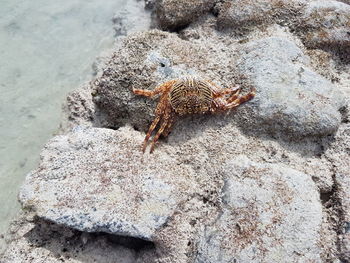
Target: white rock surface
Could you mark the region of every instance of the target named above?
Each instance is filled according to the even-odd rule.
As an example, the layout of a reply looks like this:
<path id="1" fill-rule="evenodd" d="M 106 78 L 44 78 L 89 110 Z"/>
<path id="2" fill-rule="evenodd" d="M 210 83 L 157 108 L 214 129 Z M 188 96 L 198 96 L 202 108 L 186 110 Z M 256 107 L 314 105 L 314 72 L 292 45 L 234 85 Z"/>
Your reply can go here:
<path id="1" fill-rule="evenodd" d="M 223 210 L 214 225 L 206 226 L 205 233 L 200 242 L 198 255 L 195 262 L 207 263 L 212 262 L 222 263 L 239 262 L 320 262 L 321 250 L 318 243 L 318 234 L 320 230 L 322 221 L 322 207 L 319 201 L 319 196 L 314 184 L 309 176 L 289 168 L 276 165 L 256 163 L 251 161 L 245 156 L 239 156 L 227 162 L 223 167 L 222 174 L 225 182 L 222 191 Z"/>
<path id="2" fill-rule="evenodd" d="M 187 1 L 158 0 L 148 2 L 154 9 L 162 28 L 181 31 L 177 34 L 154 30 L 129 35 L 98 67 L 96 78 L 86 87 L 69 95 L 67 109 L 68 128 L 83 124 L 72 131 L 54 138 L 45 146 L 38 169 L 29 174 L 20 194 L 20 199 L 26 211 L 30 210 L 37 218 L 20 226 L 2 260 L 6 262 L 55 262 L 59 259 L 68 262 L 94 262 L 178 263 L 279 262 L 330 262 L 349 261 L 349 169 L 349 98 L 347 89 L 349 72 L 346 62 L 346 48 L 341 53 L 319 41 L 322 50 L 307 49 L 312 46 L 306 36 L 321 29 L 324 21 L 330 31 L 344 28 L 348 14 L 339 8 L 347 5 L 333 1 L 219 1 Z M 254 86 L 257 90 L 256 98 L 235 110 L 221 115 L 189 116 L 178 120 L 168 138 L 160 140 L 153 154 L 142 154 L 140 148 L 147 129 L 154 116 L 153 112 L 157 102 L 133 95 L 132 88 L 152 89 L 163 81 L 178 77 L 184 74 L 195 74 L 211 80 L 224 88 L 239 84 L 245 92 Z M 336 42 L 347 48 L 347 38 L 340 37 Z M 83 248 L 77 252 L 59 250 L 67 245 L 70 249 Z M 234 30 L 237 23 L 242 23 L 243 30 Z M 318 20 L 319 13 L 326 12 L 325 16 Z M 235 2 L 236 8 L 230 7 L 224 7 Z M 306 3 L 309 8 L 300 8 Z"/>
<path id="3" fill-rule="evenodd" d="M 277 37 L 270 37 L 256 41 L 252 41 L 241 49 L 242 56 L 238 59 L 237 63 L 241 73 L 252 81 L 252 85 L 257 88 L 257 96 L 248 107 L 252 108 L 252 112 L 251 117 L 260 121 L 262 125 L 267 124 L 271 133 L 278 130 L 290 133 L 293 136 L 318 135 L 325 135 L 334 133 L 340 124 L 341 116 L 338 108 L 344 105 L 344 101 L 331 82 L 313 71 L 308 64 L 309 59 L 296 44 L 285 38 Z"/>
<path id="4" fill-rule="evenodd" d="M 144 139 L 140 134 L 130 129 L 122 129 L 116 132 L 108 129 L 90 128 L 77 128 L 67 136 L 57 136 L 49 142 L 43 151 L 41 163 L 38 169 L 28 175 L 25 183 L 20 193 L 20 199 L 24 207 L 34 209 L 37 215 L 41 218 L 85 232 L 103 232 L 135 237 L 151 241 L 156 230 L 162 226 L 174 211 L 181 198 L 181 193 L 189 194 L 194 191 L 196 185 L 191 179 L 193 171 L 185 166 L 176 169 L 171 159 L 165 155 L 160 156 L 160 161 L 156 158 L 150 158 L 143 164 L 140 142 Z"/>

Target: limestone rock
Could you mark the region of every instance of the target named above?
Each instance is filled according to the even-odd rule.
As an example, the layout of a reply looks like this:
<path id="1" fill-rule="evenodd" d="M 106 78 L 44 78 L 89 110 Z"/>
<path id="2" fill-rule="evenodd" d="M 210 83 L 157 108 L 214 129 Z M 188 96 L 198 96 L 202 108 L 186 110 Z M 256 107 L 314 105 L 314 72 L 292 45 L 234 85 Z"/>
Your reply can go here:
<path id="1" fill-rule="evenodd" d="M 240 259 L 252 259 L 254 253 L 259 257 L 259 261 L 296 257 L 294 251 L 304 255 L 305 259 L 318 260 L 321 250 L 316 241 L 320 239 L 319 229 L 322 221 L 322 211 L 317 190 L 310 176 L 278 164 L 263 164 L 250 161 L 247 157 L 241 156 L 225 162 L 232 155 L 225 151 L 216 155 L 200 150 L 203 144 L 207 147 L 211 141 L 204 140 L 214 131 L 209 131 L 202 136 L 190 138 L 192 141 L 182 146 L 165 145 L 151 155 L 142 155 L 139 147 L 143 137 L 140 133 L 125 126 L 116 131 L 98 128 L 78 128 L 66 135 L 54 137 L 45 147 L 39 168 L 28 176 L 20 194 L 20 199 L 24 207 L 31 210 L 42 220 L 47 220 L 62 226 L 86 232 L 101 232 L 153 241 L 157 252 L 157 262 L 167 262 L 182 263 L 190 261 L 197 262 L 230 262 L 231 255 Z M 26 247 L 28 241 L 22 238 L 19 246 Z M 47 253 L 46 249 L 37 249 L 37 253 Z M 198 253 L 195 245 L 199 241 Z M 261 251 L 256 254 L 254 249 Z M 194 157 L 193 152 L 198 152 Z"/>
<path id="2" fill-rule="evenodd" d="M 217 85 L 227 87 L 239 82 L 246 91 L 252 86 L 256 88 L 258 92 L 257 97 L 244 106 L 239 107 L 235 115 L 239 116 L 239 121 L 244 126 L 250 126 L 256 129 L 272 132 L 287 132 L 293 137 L 316 135 L 325 135 L 335 133 L 340 123 L 340 114 L 338 110 L 343 104 L 341 99 L 332 83 L 312 70 L 308 64 L 308 58 L 295 43 L 284 37 L 268 37 L 237 46 L 234 42 L 225 47 L 217 38 L 213 37 L 207 41 L 201 39 L 195 42 L 184 41 L 173 34 L 156 31 L 152 31 L 145 33 L 136 34 L 127 38 L 122 47 L 122 51 L 116 51 L 108 64 L 101 77 L 96 79 L 94 88 L 96 92 L 94 100 L 98 106 L 98 110 L 106 117 L 102 125 L 106 127 L 119 127 L 128 123 L 140 130 L 147 130 L 149 124 L 154 118 L 153 112 L 157 101 L 133 95 L 132 88 L 151 89 L 167 80 L 173 79 L 185 74 L 195 74 L 214 81 L 221 80 Z M 241 107 L 249 109 L 248 111 L 240 111 Z M 247 81 L 241 80 L 242 75 Z"/>
<path id="3" fill-rule="evenodd" d="M 42 159 L 39 168 L 29 175 L 20 193 L 20 199 L 24 207 L 31 208 L 41 218 L 85 232 L 103 232 L 135 237 L 150 241 L 156 230 L 165 223 L 176 207 L 177 203 L 181 200 L 183 191 L 190 192 L 194 186 L 188 178 L 192 171 L 184 166 L 176 169 L 171 159 L 165 155 L 160 156 L 160 160 L 153 158 L 147 161 L 147 165 L 142 165 L 142 153 L 140 149 L 140 143 L 143 139 L 137 132 L 124 128 L 116 132 L 107 129 L 87 128 L 77 128 L 73 133 L 63 136 L 56 137 L 49 142 L 42 153 Z"/>
<path id="4" fill-rule="evenodd" d="M 239 262 L 295 262 L 301 260 L 305 262 L 319 262 L 321 249 L 318 243 L 318 235 L 322 221 L 322 209 L 317 191 L 309 176 L 289 168 L 276 165 L 256 163 L 251 161 L 246 156 L 239 156 L 226 163 L 221 171 L 225 182 L 222 191 L 222 200 L 224 209 L 214 225 L 205 227 L 205 233 L 200 241 L 198 255 L 195 262 L 207 263 L 212 262 L 220 263 Z"/>
<path id="5" fill-rule="evenodd" d="M 153 257 L 154 249 L 150 242 L 142 241 L 129 238 L 108 235 L 103 233 L 88 233 L 82 232 L 42 220 L 36 220 L 33 222 L 27 222 L 25 218 L 20 218 L 11 229 L 14 233 L 13 239 L 6 251 L 0 258 L 1 263 L 38 263 L 43 262 L 58 263 L 62 262 L 71 263 L 77 263 L 81 262 L 88 263 L 92 262 L 115 263 L 154 263 Z"/>
<path id="6" fill-rule="evenodd" d="M 174 30 L 188 25 L 213 7 L 216 0 L 159 0 L 156 4 L 156 12 L 158 21 L 161 27 L 164 29 Z"/>
<path id="7" fill-rule="evenodd" d="M 196 73 L 196 66 L 201 65 L 207 65 L 207 51 L 202 47 L 182 40 L 174 34 L 154 30 L 148 32 L 135 34 L 127 38 L 123 43 L 121 49 L 116 51 L 110 60 L 101 77 L 94 82 L 96 93 L 93 98 L 99 109 L 106 117 L 106 122 L 101 124 L 106 127 L 119 127 L 127 123 L 129 123 L 139 129 L 146 130 L 149 124 L 154 118 L 153 112 L 157 102 L 137 96 L 132 93 L 132 88 L 148 89 L 152 89 L 166 80 L 177 78 L 182 75 Z"/>
<path id="8" fill-rule="evenodd" d="M 217 22 L 219 28 L 230 28 L 237 32 L 240 32 L 261 24 L 270 24 L 282 20 L 288 24 L 291 17 L 301 10 L 304 5 L 305 1 L 299 0 L 260 0 L 256 1 L 250 0 L 226 0 L 216 6 L 216 9 L 218 13 L 218 18 Z"/>
<path id="9" fill-rule="evenodd" d="M 337 1 L 329 1 L 322 0 L 318 1 L 311 1 L 306 7 L 304 11 L 299 29 L 302 33 L 302 38 L 305 44 L 310 47 L 336 48 L 349 49 L 350 47 L 350 6 L 344 3 Z"/>
<path id="10" fill-rule="evenodd" d="M 269 126 L 270 132 L 279 131 L 287 132 L 293 137 L 312 135 L 325 135 L 334 133 L 340 125 L 341 117 L 339 109 L 345 103 L 331 82 L 313 71 L 308 65 L 308 58 L 296 44 L 287 39 L 279 37 L 271 37 L 252 41 L 242 48 L 240 57 L 237 62 L 240 72 L 249 79 L 257 90 L 257 97 L 246 107 L 252 109 L 249 115 L 253 122 L 256 120 L 257 126 L 262 125 Z"/>
<path id="11" fill-rule="evenodd" d="M 340 252 L 340 256 L 345 262 L 350 260 L 350 125 L 346 124 L 340 128 L 336 135 L 334 140 L 325 154 L 333 162 L 334 166 L 335 177 L 336 187 L 336 198 L 341 206 L 339 207 L 341 216 L 339 224 L 340 229 L 340 233 L 339 238 L 341 251 Z"/>

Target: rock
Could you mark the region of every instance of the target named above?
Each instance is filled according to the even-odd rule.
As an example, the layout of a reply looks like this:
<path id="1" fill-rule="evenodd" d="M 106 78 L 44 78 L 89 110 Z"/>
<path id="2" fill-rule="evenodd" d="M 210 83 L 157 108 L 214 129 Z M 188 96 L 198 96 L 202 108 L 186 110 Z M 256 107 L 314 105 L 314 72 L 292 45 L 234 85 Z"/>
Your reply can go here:
<path id="1" fill-rule="evenodd" d="M 209 134 L 221 134 L 209 131 L 181 146 L 164 145 L 151 155 L 142 155 L 139 148 L 143 138 L 140 133 L 127 127 L 115 131 L 106 129 L 81 127 L 66 135 L 56 137 L 47 144 L 42 154 L 42 159 L 38 169 L 30 174 L 21 190 L 20 199 L 25 209 L 30 209 L 43 221 L 44 228 L 47 220 L 54 223 L 53 230 L 58 225 L 86 232 L 99 232 L 125 236 L 154 242 L 158 262 L 229 262 L 227 258 L 235 247 L 234 256 L 243 259 L 251 259 L 254 247 L 260 251 L 271 251 L 271 253 L 257 254 L 259 262 L 284 257 L 292 259 L 298 256 L 293 251 L 303 254 L 306 259 L 318 260 L 322 251 L 315 242 L 322 239 L 318 231 L 323 218 L 317 190 L 310 176 L 284 166 L 275 164 L 264 164 L 253 162 L 242 156 L 226 161 L 232 155 L 227 151 L 208 153 L 200 149 L 214 143 Z M 26 247 L 28 240 L 21 239 L 20 247 Z M 200 239 L 198 257 L 195 244 Z M 227 141 L 229 148 L 233 148 L 234 141 Z M 207 241 L 211 234 L 213 243 Z M 251 247 L 244 251 L 241 246 Z M 243 151 L 245 147 L 239 146 L 239 150 Z M 36 236 L 36 229 L 30 236 Z M 221 231 L 213 233 L 213 228 Z M 48 253 L 43 248 L 40 253 Z M 229 248 L 224 244 L 231 244 Z"/>
<path id="2" fill-rule="evenodd" d="M 15 236 L 4 254 L 0 259 L 1 263 L 35 263 L 46 262 L 55 263 L 64 262 L 68 263 L 89 262 L 120 263 L 149 263 L 154 262 L 152 258 L 154 251 L 152 245 L 146 242 L 141 243 L 137 240 L 97 233 L 90 234 L 78 231 L 41 220 L 36 220 L 35 222 L 17 221 L 17 227 L 12 228 Z M 25 234 L 18 234 L 18 232 L 24 232 Z"/>
<path id="3" fill-rule="evenodd" d="M 320 1 L 311 1 L 306 7 L 299 26 L 299 34 L 302 38 L 304 43 L 309 47 L 328 48 L 340 48 L 349 50 L 350 46 L 350 6 L 338 1 L 328 1 L 322 0 Z M 349 57 L 349 52 L 347 52 Z"/>
<path id="4" fill-rule="evenodd" d="M 106 127 L 119 127 L 127 123 L 138 129 L 147 131 L 149 125 L 154 118 L 153 112 L 156 106 L 156 101 L 133 95 L 131 88 L 151 89 L 165 81 L 179 77 L 185 74 L 195 74 L 214 81 L 220 86 L 229 87 L 239 82 L 246 91 L 253 85 L 258 91 L 257 97 L 244 106 L 239 107 L 236 113 L 242 126 L 275 133 L 279 132 L 288 133 L 291 137 L 295 137 L 332 134 L 336 131 L 340 123 L 340 114 L 338 110 L 343 104 L 341 99 L 332 83 L 312 70 L 309 66 L 308 58 L 299 47 L 287 38 L 281 36 L 263 38 L 249 43 L 240 45 L 220 43 L 220 39 L 213 37 L 208 41 L 200 39 L 194 43 L 180 39 L 176 35 L 157 31 L 137 34 L 128 37 L 122 46 L 122 52 L 115 52 L 102 76 L 96 79 L 93 89 L 97 91 L 94 98 L 99 110 L 106 118 L 102 125 Z M 249 109 L 246 111 L 239 111 L 243 108 Z"/>
<path id="5" fill-rule="evenodd" d="M 350 261 L 350 125 L 346 124 L 340 128 L 336 135 L 334 140 L 331 144 L 327 150 L 325 154 L 332 162 L 334 166 L 336 189 L 335 197 L 338 204 L 338 213 L 340 213 L 339 223 L 338 227 L 340 248 L 340 255 L 341 259 L 345 262 Z"/>
<path id="6" fill-rule="evenodd" d="M 248 0 L 226 0 L 215 7 L 218 13 L 217 23 L 219 28 L 230 28 L 237 32 L 245 31 L 261 24 L 270 24 L 274 22 L 286 23 L 289 24 L 292 17 L 301 10 L 304 5 L 305 1 L 299 0 L 260 0 L 256 1 Z"/>
<path id="7" fill-rule="evenodd" d="M 60 127 L 62 131 L 66 131 L 71 129 L 77 125 L 84 125 L 88 126 L 92 124 L 95 118 L 95 106 L 92 101 L 92 97 L 91 92 L 92 94 L 91 86 L 87 84 L 84 86 L 71 92 L 67 96 L 66 101 L 63 107 L 63 111 L 65 112 L 63 119 L 62 117 L 61 127 Z"/>
<path id="8" fill-rule="evenodd" d="M 208 64 L 207 57 L 207 51 L 201 46 L 182 40 L 174 34 L 154 30 L 148 32 L 135 34 L 127 38 L 120 49 L 116 51 L 110 60 L 101 77 L 96 79 L 93 89 L 97 91 L 94 95 L 94 100 L 98 107 L 100 112 L 106 116 L 106 120 L 102 125 L 106 127 L 119 127 L 128 123 L 139 129 L 147 130 L 149 124 L 154 118 L 153 112 L 157 101 L 154 101 L 136 96 L 131 92 L 132 88 L 151 89 L 167 80 L 173 79 L 186 74 L 192 74 L 202 67 Z"/>
<path id="9" fill-rule="evenodd" d="M 162 29 L 175 30 L 184 27 L 188 25 L 213 7 L 216 0 L 160 0 L 156 2 L 156 10 L 157 18 L 158 22 Z"/>
<path id="10" fill-rule="evenodd" d="M 199 243 L 199 251 L 195 262 L 207 263 L 212 262 L 222 263 L 237 262 L 294 262 L 298 261 L 309 262 L 320 262 L 321 249 L 319 245 L 318 235 L 322 221 L 322 208 L 319 202 L 319 195 L 312 181 L 309 176 L 292 169 L 278 165 L 264 164 L 252 162 L 246 156 L 239 156 L 224 164 L 222 174 L 225 182 L 222 192 L 222 200 L 224 209 L 214 225 L 206 226 L 205 233 Z"/>
<path id="11" fill-rule="evenodd" d="M 287 133 L 292 137 L 323 135 L 335 133 L 340 124 L 341 118 L 339 108 L 344 105 L 344 102 L 331 82 L 313 71 L 308 65 L 308 58 L 296 44 L 285 38 L 279 37 L 270 37 L 254 41 L 252 41 L 244 46 L 241 50 L 241 55 L 237 62 L 240 73 L 248 79 L 257 90 L 257 95 L 251 103 L 247 104 L 247 108 L 251 109 L 249 115 L 255 126 L 265 126 L 272 134 L 276 131 L 281 131 Z"/>
<path id="12" fill-rule="evenodd" d="M 189 178 L 193 172 L 185 166 L 176 168 L 176 164 L 172 164 L 172 159 L 165 155 L 159 156 L 159 160 L 154 156 L 148 160 L 146 165 L 142 165 L 142 154 L 140 150 L 140 143 L 143 138 L 139 133 L 126 128 L 121 129 L 116 132 L 108 129 L 86 128 L 77 128 L 71 134 L 56 137 L 47 144 L 42 154 L 42 159 L 38 169 L 28 175 L 25 183 L 20 193 L 20 199 L 24 207 L 33 209 L 38 216 L 44 219 L 82 231 L 89 232 L 103 232 L 134 237 L 146 240 L 152 240 L 155 231 L 165 223 L 173 212 L 178 202 L 185 197 L 183 192 L 189 193 L 194 190 L 195 185 Z"/>

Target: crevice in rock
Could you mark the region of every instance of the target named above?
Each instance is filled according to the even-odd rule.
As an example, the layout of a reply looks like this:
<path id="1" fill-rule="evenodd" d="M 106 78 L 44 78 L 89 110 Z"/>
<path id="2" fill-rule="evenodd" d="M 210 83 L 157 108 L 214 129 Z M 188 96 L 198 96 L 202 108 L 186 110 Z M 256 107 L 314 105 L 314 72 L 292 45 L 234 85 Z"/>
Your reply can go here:
<path id="1" fill-rule="evenodd" d="M 333 181 L 333 186 L 330 192 L 320 193 L 320 199 L 326 216 L 326 220 L 330 230 L 336 234 L 335 243 L 336 252 L 334 252 L 332 256 L 338 258 L 342 263 L 341 248 L 341 243 L 340 236 L 342 233 L 343 228 L 342 224 L 343 220 L 343 213 L 339 196 L 337 183 L 335 178 L 336 174 L 335 167 L 332 161 L 325 156 L 328 161 L 333 165 L 333 173 L 332 177 Z M 331 257 L 326 259 L 331 261 Z"/>
<path id="2" fill-rule="evenodd" d="M 145 253 L 153 253 L 155 246 L 153 242 L 144 240 L 138 238 L 122 236 L 99 232 L 91 233 L 83 232 L 60 225 L 51 222 L 40 218 L 35 218 L 34 222 L 35 226 L 24 236 L 32 247 L 37 247 L 44 248 L 52 252 L 56 258 L 64 259 L 75 258 L 83 262 L 87 262 L 85 258 L 94 257 L 99 254 L 101 262 L 111 262 L 109 260 L 123 251 L 130 256 L 135 257 L 135 263 L 136 261 L 137 255 Z"/>
<path id="3" fill-rule="evenodd" d="M 106 237 L 107 240 L 114 244 L 122 246 L 126 248 L 134 250 L 134 251 L 139 252 L 143 250 L 150 250 L 155 249 L 155 245 L 153 242 L 144 240 L 139 238 L 124 236 L 119 236 L 111 234 L 105 233 L 91 233 L 91 235 L 98 238 L 99 237 Z"/>

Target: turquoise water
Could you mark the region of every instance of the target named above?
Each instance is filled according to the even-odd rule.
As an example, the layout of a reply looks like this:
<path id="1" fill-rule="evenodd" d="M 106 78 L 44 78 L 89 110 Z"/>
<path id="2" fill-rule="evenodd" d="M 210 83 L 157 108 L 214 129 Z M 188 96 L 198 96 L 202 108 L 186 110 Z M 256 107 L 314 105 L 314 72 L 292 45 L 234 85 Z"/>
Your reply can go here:
<path id="1" fill-rule="evenodd" d="M 0 10 L 0 158 L 0 235 L 5 232 L 11 219 L 19 210 L 17 199 L 18 190 L 26 174 L 38 164 L 40 150 L 44 144 L 58 129 L 61 112 L 61 105 L 67 93 L 91 78 L 93 61 L 102 51 L 112 47 L 115 33 L 113 29 L 112 18 L 116 12 L 126 16 L 131 16 L 135 13 L 143 11 L 143 3 L 132 0 L 64 0 L 60 1 L 46 0 L 2 0 Z M 139 19 L 139 23 L 146 27 L 145 22 Z M 5 244 L 0 240 L 0 249 Z"/>

